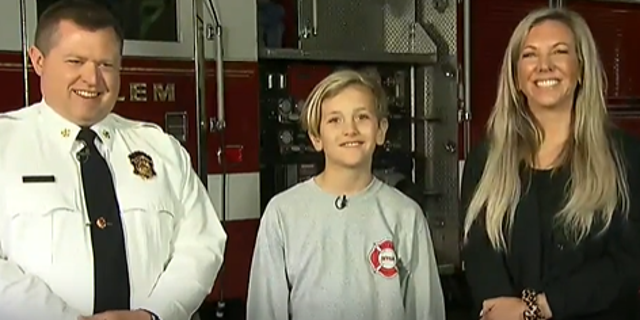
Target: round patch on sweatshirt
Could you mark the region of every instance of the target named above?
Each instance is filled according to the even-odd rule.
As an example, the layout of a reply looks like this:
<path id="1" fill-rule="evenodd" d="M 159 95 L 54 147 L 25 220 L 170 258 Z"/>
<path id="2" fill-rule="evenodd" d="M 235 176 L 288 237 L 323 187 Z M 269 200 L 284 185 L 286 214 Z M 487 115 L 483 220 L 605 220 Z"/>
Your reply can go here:
<path id="1" fill-rule="evenodd" d="M 385 240 L 375 243 L 369 255 L 370 264 L 374 272 L 386 278 L 392 278 L 398 274 L 397 263 L 397 258 L 393 242 L 389 240 Z"/>

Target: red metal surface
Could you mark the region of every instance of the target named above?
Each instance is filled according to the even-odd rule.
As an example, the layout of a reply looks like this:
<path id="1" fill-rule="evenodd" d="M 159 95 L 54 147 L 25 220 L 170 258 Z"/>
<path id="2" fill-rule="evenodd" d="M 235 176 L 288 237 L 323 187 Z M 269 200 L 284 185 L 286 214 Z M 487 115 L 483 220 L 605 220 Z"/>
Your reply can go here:
<path id="1" fill-rule="evenodd" d="M 612 98 L 623 98 L 640 97 L 640 41 L 638 41 L 638 33 L 640 29 L 640 4 L 616 3 L 596 1 L 573 0 L 568 2 L 568 7 L 580 13 L 588 23 L 596 41 L 608 78 L 608 96 Z"/>
<path id="2" fill-rule="evenodd" d="M 123 64 L 121 94 L 126 100 L 117 103 L 114 112 L 131 119 L 150 122 L 157 124 L 164 128 L 166 112 L 187 112 L 188 125 L 187 142 L 185 146 L 192 156 L 192 164 L 197 165 L 196 150 L 196 130 L 194 96 L 194 76 L 193 67 L 190 63 L 179 61 L 162 61 L 134 59 L 126 59 Z M 171 83 L 175 84 L 175 102 L 161 102 L 150 99 L 146 102 L 130 102 L 130 84 L 146 83 L 149 98 L 153 97 L 152 87 L 154 83 L 166 84 Z"/>
<path id="3" fill-rule="evenodd" d="M 225 64 L 225 113 L 227 128 L 225 133 L 226 145 L 242 146 L 242 162 L 228 164 L 227 170 L 231 173 L 259 172 L 259 150 L 260 146 L 259 139 L 259 81 L 258 67 L 257 63 L 231 62 Z M 215 65 L 211 64 L 207 67 L 209 71 L 207 89 L 207 99 L 209 107 L 208 114 L 212 117 L 217 117 L 217 103 L 215 81 Z M 209 173 L 222 173 L 217 156 L 220 144 L 219 134 L 211 134 L 208 142 L 209 150 Z"/>
<path id="4" fill-rule="evenodd" d="M 639 129 L 640 122 L 640 118 L 636 116 L 637 117 L 622 117 L 618 118 L 618 117 L 614 118 L 614 121 L 617 126 L 628 133 L 636 136 L 640 139 L 640 127 Z"/>
<path id="5" fill-rule="evenodd" d="M 227 163 L 231 164 L 235 164 L 243 162 L 245 158 L 244 157 L 244 147 L 240 145 L 227 145 L 224 153 L 220 152 L 219 151 L 218 158 L 221 159 L 225 159 Z"/>
<path id="6" fill-rule="evenodd" d="M 224 288 L 224 300 L 239 299 L 246 301 L 252 257 L 258 228 L 259 224 L 259 220 L 247 220 L 245 221 L 239 221 L 227 222 L 225 225 L 228 235 L 228 240 L 226 249 L 225 264 L 224 268 L 218 276 L 214 289 L 207 299 L 207 301 L 212 302 L 218 301 L 220 297 L 220 285 L 223 284 Z"/>
<path id="7" fill-rule="evenodd" d="M 640 93 L 640 43 L 638 39 L 638 32 L 640 24 L 640 4 L 618 3 L 609 3 L 594 1 L 575 0 L 569 2 L 568 6 L 582 15 L 588 23 L 596 41 L 608 77 L 608 97 L 609 104 L 617 113 L 613 120 L 622 128 L 633 134 L 640 136 L 640 120 L 638 116 Z M 618 115 L 618 111 L 634 111 L 635 115 L 627 116 Z"/>
<path id="8" fill-rule="evenodd" d="M 507 0 L 475 0 L 471 2 L 472 10 L 471 22 L 472 38 L 471 51 L 472 69 L 471 102 L 472 114 L 471 131 L 472 145 L 474 145 L 484 136 L 486 123 L 496 98 L 498 75 L 504 53 L 513 30 L 519 22 L 523 18 L 532 10 L 548 6 L 548 0 L 521 0 L 517 1 Z M 458 36 L 462 37 L 461 31 Z"/>
<path id="9" fill-rule="evenodd" d="M 0 99 L 0 112 L 5 112 L 21 108 L 24 104 L 24 99 L 23 95 L 24 89 L 23 81 L 22 64 L 21 56 L 17 53 L 10 53 L 2 52 L 0 55 L 0 82 L 4 93 L 2 99 Z M 37 91 L 40 89 L 34 86 L 35 82 L 30 82 L 30 92 Z M 36 76 L 32 71 L 29 76 L 33 80 Z"/>

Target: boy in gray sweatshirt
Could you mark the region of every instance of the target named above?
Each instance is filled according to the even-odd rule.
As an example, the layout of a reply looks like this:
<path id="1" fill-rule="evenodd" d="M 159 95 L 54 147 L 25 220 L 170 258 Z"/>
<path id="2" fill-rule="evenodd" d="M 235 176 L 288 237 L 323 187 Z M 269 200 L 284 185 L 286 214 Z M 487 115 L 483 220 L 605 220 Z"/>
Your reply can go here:
<path id="1" fill-rule="evenodd" d="M 412 200 L 397 190 L 376 179 L 372 174 L 372 160 L 375 147 L 384 143 L 388 126 L 386 100 L 383 89 L 377 81 L 355 71 L 343 70 L 332 74 L 318 84 L 308 98 L 301 119 L 315 149 L 325 154 L 325 169 L 317 176 L 299 184 L 276 196 L 270 201 L 262 218 L 254 253 L 250 279 L 247 312 L 247 320 L 445 320 L 444 301 L 428 225 L 420 207 Z"/>

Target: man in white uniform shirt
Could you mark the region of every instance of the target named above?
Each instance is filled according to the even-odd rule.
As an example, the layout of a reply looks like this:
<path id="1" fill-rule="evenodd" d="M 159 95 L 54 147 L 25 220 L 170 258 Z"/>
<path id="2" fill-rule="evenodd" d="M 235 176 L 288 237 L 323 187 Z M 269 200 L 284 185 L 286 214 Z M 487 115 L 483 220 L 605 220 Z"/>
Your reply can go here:
<path id="1" fill-rule="evenodd" d="M 119 94 L 123 36 L 116 19 L 103 7 L 86 1 L 62 1 L 49 8 L 40 18 L 34 47 L 29 52 L 34 69 L 41 79 L 42 102 L 0 116 L 0 283 L 0 319 L 23 320 L 74 320 L 79 319 L 112 320 L 187 320 L 192 317 L 210 291 L 223 260 L 226 236 L 206 191 L 192 169 L 189 155 L 180 144 L 154 124 L 132 121 L 111 113 Z"/>

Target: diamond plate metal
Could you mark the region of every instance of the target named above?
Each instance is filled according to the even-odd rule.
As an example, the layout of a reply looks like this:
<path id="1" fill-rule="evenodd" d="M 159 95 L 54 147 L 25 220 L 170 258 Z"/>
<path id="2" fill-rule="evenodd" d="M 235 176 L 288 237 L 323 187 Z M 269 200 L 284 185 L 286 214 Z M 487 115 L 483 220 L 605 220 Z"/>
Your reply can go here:
<path id="1" fill-rule="evenodd" d="M 448 59 L 444 59 L 437 65 L 419 68 L 416 74 L 416 82 L 423 92 L 416 92 L 416 99 L 419 103 L 417 112 L 424 120 L 418 134 L 420 143 L 416 151 L 424 157 L 423 169 L 420 177 L 430 194 L 427 201 L 425 210 L 428 214 L 434 245 L 440 266 L 448 267 L 443 269 L 452 270 L 459 266 L 460 222 L 458 203 L 458 170 L 457 139 L 458 130 L 457 111 L 457 77 L 455 70 L 456 57 L 451 55 Z"/>
<path id="2" fill-rule="evenodd" d="M 443 55 L 456 55 L 457 31 L 457 8 L 455 0 L 440 1 L 443 5 L 436 5 L 437 1 L 429 0 L 401 1 L 397 2 L 389 0 L 384 7 L 385 27 L 385 48 L 388 52 L 397 53 L 412 53 L 425 54 L 442 51 Z"/>
<path id="3" fill-rule="evenodd" d="M 336 0 L 300 0 L 298 10 L 299 30 L 301 49 L 310 51 L 317 50 L 337 51 L 346 50 L 359 50 L 364 54 L 371 53 L 426 54 L 436 53 L 436 46 L 422 26 L 426 24 L 418 20 L 422 16 L 428 18 L 432 16 L 428 11 L 428 15 L 418 14 L 424 6 L 420 5 L 422 0 L 354 0 L 350 1 Z"/>
<path id="4" fill-rule="evenodd" d="M 434 42 L 441 56 L 453 55 L 457 55 L 457 37 L 458 33 L 457 26 L 457 2 L 454 0 L 445 0 L 441 1 L 435 0 L 418 0 L 419 11 L 421 15 L 419 19 L 423 29 L 431 40 Z"/>
<path id="5" fill-rule="evenodd" d="M 416 1 L 402 1 L 398 2 L 389 2 L 383 8 L 385 25 L 384 32 L 385 51 L 392 53 L 411 53 L 426 54 L 436 52 L 436 47 L 426 34 L 422 32 L 416 19 L 417 17 L 416 13 L 417 5 Z"/>
<path id="6" fill-rule="evenodd" d="M 380 3 L 376 1 L 360 0 L 347 1 L 337 0 L 300 0 L 298 8 L 299 12 L 299 34 L 301 38 L 301 49 L 306 50 L 359 51 L 368 51 L 379 52 L 384 50 L 383 39 L 384 18 Z M 412 0 L 399 0 L 403 2 Z"/>

